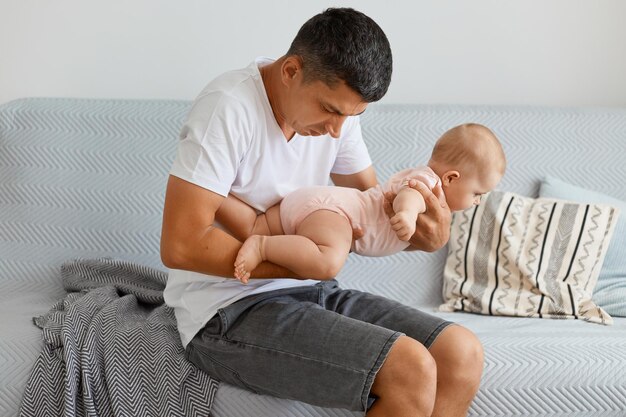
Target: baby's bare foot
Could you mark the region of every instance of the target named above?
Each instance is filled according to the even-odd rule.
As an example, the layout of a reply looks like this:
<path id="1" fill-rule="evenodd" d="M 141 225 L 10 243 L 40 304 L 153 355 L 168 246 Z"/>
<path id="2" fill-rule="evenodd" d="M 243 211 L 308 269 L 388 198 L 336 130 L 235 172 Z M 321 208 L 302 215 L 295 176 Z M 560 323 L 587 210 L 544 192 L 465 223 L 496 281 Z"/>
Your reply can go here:
<path id="1" fill-rule="evenodd" d="M 251 273 L 263 260 L 263 245 L 265 236 L 257 235 L 252 235 L 245 241 L 239 251 L 234 264 L 235 270 L 235 277 L 244 283 L 247 283 Z"/>

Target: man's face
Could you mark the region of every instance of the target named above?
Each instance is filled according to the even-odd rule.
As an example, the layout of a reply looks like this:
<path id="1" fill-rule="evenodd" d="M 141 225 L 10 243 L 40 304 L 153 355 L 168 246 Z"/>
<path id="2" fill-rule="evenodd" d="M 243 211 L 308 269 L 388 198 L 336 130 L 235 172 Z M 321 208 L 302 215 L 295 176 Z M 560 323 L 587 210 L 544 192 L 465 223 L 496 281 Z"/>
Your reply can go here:
<path id="1" fill-rule="evenodd" d="M 301 76 L 299 80 L 294 80 L 290 86 L 282 109 L 286 124 L 302 136 L 318 136 L 328 134 L 334 138 L 340 138 L 341 129 L 347 117 L 361 114 L 366 108 L 368 103 L 364 102 L 358 93 L 353 90 L 342 81 L 331 88 L 325 83 L 321 81 L 303 82 Z"/>

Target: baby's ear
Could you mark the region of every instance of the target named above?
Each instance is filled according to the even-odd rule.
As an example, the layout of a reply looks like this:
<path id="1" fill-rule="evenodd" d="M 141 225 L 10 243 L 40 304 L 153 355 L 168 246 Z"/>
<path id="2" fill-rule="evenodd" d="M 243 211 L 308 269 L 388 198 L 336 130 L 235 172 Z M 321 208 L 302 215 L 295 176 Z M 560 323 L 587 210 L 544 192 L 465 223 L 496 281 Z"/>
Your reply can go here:
<path id="1" fill-rule="evenodd" d="M 457 171 L 446 171 L 441 178 L 442 180 L 442 184 L 443 186 L 447 186 L 452 182 L 457 180 L 460 179 L 460 173 Z"/>

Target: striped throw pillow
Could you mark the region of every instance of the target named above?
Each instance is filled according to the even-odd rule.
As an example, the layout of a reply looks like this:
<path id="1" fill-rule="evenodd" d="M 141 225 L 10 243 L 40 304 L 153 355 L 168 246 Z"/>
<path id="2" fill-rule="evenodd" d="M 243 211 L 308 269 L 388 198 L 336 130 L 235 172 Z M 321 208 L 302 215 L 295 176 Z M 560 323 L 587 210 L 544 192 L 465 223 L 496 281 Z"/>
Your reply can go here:
<path id="1" fill-rule="evenodd" d="M 592 301 L 592 295 L 620 210 L 607 205 L 575 203 L 563 200 L 530 198 L 507 192 L 493 191 L 483 198 L 481 205 L 461 212 L 454 213 L 444 275 L 442 311 L 461 311 L 492 315 L 556 318 L 575 318 L 603 324 L 612 324 L 612 318 Z"/>

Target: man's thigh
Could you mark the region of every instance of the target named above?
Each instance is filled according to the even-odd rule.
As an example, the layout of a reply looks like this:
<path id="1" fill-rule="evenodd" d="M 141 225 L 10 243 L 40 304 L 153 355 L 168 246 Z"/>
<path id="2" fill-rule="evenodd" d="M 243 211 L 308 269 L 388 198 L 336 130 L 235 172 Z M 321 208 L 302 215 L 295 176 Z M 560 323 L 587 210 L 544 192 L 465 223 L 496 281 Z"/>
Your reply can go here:
<path id="1" fill-rule="evenodd" d="M 220 311 L 188 345 L 186 353 L 189 360 L 215 378 L 257 393 L 292 399 L 320 406 L 365 410 L 373 380 L 394 342 L 401 334 L 395 331 L 338 314 L 322 307 L 323 288 L 318 285 L 299 289 L 301 293 L 284 294 L 265 299 L 232 314 L 232 310 L 239 309 L 236 303 Z M 286 293 L 297 289 L 286 289 Z"/>
<path id="2" fill-rule="evenodd" d="M 323 283 L 324 298 L 324 307 L 328 310 L 334 311 L 342 315 L 402 333 L 414 339 L 429 348 L 441 332 L 452 323 L 441 318 L 384 297 L 352 289 L 341 289 L 334 280 Z"/>

